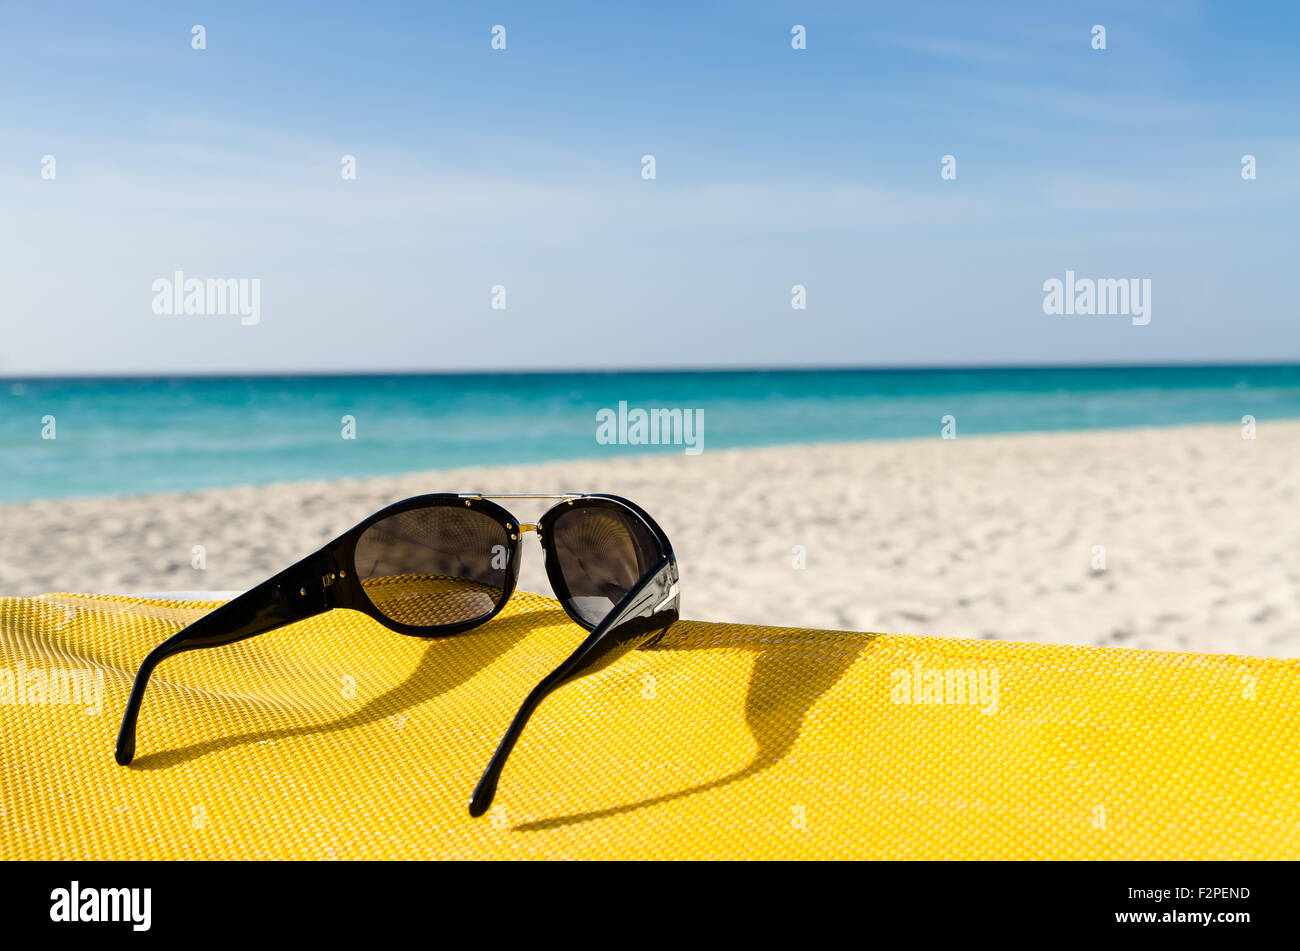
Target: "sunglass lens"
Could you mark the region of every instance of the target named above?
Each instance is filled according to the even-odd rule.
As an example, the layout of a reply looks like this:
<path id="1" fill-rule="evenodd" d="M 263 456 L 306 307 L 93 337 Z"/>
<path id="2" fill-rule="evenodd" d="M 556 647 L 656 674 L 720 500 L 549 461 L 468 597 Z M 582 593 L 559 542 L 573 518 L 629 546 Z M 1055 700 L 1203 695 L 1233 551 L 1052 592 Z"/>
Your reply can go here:
<path id="1" fill-rule="evenodd" d="M 355 560 L 358 577 L 368 598 L 381 613 L 397 623 L 434 628 L 473 620 L 490 613 L 500 604 L 506 589 L 512 546 L 507 529 L 485 513 L 457 506 L 435 506 L 400 512 L 370 526 L 357 541 Z"/>
<path id="2" fill-rule="evenodd" d="M 661 557 L 660 548 L 647 526 L 632 512 L 603 505 L 584 505 L 580 503 L 563 510 L 551 525 L 551 540 L 560 572 L 569 593 L 569 609 L 593 626 L 598 624 Z"/>

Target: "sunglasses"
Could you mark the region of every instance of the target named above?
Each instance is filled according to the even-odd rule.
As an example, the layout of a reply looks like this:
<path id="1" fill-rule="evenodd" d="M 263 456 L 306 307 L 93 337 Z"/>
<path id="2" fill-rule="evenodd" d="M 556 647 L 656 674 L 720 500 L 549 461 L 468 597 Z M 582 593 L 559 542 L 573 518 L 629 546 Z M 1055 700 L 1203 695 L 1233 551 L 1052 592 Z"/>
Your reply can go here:
<path id="1" fill-rule="evenodd" d="M 658 639 L 679 616 L 678 569 L 668 538 L 648 514 L 627 499 L 602 494 L 529 495 L 429 494 L 399 502 L 377 512 L 304 559 L 200 618 L 151 650 L 136 673 L 116 743 L 116 762 L 127 766 L 135 755 L 137 719 L 150 674 L 161 661 L 178 653 L 230 644 L 340 607 L 362 612 L 397 633 L 415 636 L 451 636 L 484 624 L 502 610 L 516 587 L 523 534 L 532 531 L 538 536 L 552 589 L 569 617 L 590 633 L 577 649 L 529 693 L 509 726 L 474 790 L 468 811 L 477 818 L 490 807 L 505 763 L 534 710 L 556 689 Z M 534 525 L 521 523 L 493 499 L 541 499 L 555 502 Z"/>

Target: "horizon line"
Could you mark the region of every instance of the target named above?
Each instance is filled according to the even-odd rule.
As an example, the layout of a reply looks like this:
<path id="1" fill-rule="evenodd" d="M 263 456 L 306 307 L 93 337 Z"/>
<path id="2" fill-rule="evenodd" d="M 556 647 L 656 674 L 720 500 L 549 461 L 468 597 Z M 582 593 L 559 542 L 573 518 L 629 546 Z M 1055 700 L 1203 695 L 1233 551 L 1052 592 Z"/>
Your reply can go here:
<path id="1" fill-rule="evenodd" d="M 1160 363 L 1145 362 L 960 364 L 956 363 L 877 365 L 834 364 L 673 367 L 613 367 L 609 368 L 563 367 L 540 369 L 536 367 L 480 369 L 254 370 L 241 372 L 219 371 L 182 371 L 160 372 L 134 371 L 101 373 L 62 372 L 15 374 L 0 371 L 0 382 L 19 382 L 41 380 L 122 380 L 161 379 L 190 380 L 361 377 L 503 376 L 607 375 L 793 373 L 911 372 L 990 372 L 994 371 L 1227 369 L 1268 369 L 1300 367 L 1300 361 L 1243 361 L 1222 362 L 1173 361 Z"/>

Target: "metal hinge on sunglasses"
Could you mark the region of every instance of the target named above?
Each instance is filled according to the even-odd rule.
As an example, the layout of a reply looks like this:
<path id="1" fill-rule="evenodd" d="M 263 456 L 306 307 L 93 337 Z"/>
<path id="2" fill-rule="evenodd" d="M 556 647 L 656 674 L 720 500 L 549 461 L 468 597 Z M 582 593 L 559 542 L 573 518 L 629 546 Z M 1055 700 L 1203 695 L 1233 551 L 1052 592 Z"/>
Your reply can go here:
<path id="1" fill-rule="evenodd" d="M 664 599 L 654 607 L 652 613 L 658 613 L 668 604 L 678 597 L 678 582 L 674 581 L 671 585 Z"/>

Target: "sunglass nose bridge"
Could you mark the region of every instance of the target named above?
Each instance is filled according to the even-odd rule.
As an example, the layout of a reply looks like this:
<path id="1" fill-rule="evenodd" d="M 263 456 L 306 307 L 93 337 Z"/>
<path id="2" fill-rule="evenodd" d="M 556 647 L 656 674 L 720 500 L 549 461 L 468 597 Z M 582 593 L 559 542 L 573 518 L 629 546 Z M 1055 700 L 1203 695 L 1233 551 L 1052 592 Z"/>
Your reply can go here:
<path id="1" fill-rule="evenodd" d="M 511 530 L 511 539 L 514 540 L 520 539 L 525 532 L 532 532 L 537 533 L 539 538 L 541 537 L 540 532 L 536 524 L 532 523 L 520 523 L 517 529 L 512 528 L 507 524 L 507 528 Z"/>

